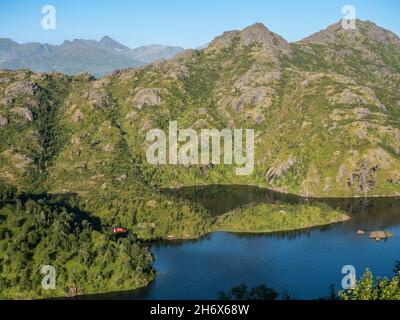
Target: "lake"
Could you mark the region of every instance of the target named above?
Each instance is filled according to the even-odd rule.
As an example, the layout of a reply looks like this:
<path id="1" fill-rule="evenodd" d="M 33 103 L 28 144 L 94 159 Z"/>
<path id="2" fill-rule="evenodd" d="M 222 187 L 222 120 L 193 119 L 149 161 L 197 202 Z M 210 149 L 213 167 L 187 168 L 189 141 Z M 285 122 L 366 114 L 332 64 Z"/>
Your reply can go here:
<path id="1" fill-rule="evenodd" d="M 306 199 L 291 195 L 287 195 L 256 187 L 240 186 L 208 186 L 206 187 L 190 187 L 166 192 L 172 192 L 178 196 L 198 202 L 209 208 L 213 215 L 218 215 L 249 203 L 304 203 L 323 202 L 346 211 L 352 217 L 348 222 L 306 230 L 262 235 L 233 234 L 222 232 L 213 233 L 195 241 L 175 241 L 155 243 L 150 247 L 156 258 L 155 267 L 158 272 L 157 279 L 146 288 L 129 292 L 122 292 L 91 296 L 109 299 L 216 299 L 219 291 L 243 284 L 250 286 L 265 284 L 281 293 L 288 293 L 292 299 L 311 299 L 328 296 L 331 283 L 340 290 L 342 277 L 341 270 L 344 265 L 353 265 L 356 269 L 358 279 L 367 267 L 377 276 L 392 276 L 395 262 L 400 259 L 400 198 L 315 199 Z M 368 231 L 383 230 L 393 232 L 395 236 L 385 241 L 376 242 L 368 238 Z M 357 235 L 358 230 L 366 231 L 365 235 Z"/>

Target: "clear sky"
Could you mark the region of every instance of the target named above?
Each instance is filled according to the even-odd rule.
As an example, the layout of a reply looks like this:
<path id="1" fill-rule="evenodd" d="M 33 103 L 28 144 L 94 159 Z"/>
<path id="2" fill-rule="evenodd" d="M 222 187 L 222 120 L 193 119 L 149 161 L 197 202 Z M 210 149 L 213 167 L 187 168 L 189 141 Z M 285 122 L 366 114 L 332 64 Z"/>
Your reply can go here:
<path id="1" fill-rule="evenodd" d="M 296 41 L 322 29 L 339 20 L 344 16 L 341 12 L 343 6 L 349 4 L 355 6 L 357 18 L 364 20 L 370 20 L 400 35 L 400 0 L 274 0 L 125 0 L 0 0 L 0 37 L 6 37 L 21 42 L 35 41 L 56 44 L 76 38 L 85 39 L 100 39 L 103 35 L 108 35 L 126 45 L 133 47 L 150 44 L 161 44 L 178 45 L 187 48 L 193 48 L 205 44 L 224 31 L 228 30 L 241 29 L 256 22 L 262 22 L 271 30 L 279 34 L 289 41 Z M 56 8 L 56 30 L 45 30 L 41 27 L 42 7 L 49 4 Z"/>

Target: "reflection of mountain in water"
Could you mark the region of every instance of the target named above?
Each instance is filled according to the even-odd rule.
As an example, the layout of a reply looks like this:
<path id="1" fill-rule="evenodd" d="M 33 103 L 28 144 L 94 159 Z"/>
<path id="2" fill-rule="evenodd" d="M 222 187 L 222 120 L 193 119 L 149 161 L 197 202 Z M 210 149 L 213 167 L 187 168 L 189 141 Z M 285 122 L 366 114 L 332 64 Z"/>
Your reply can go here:
<path id="1" fill-rule="evenodd" d="M 353 218 L 346 223 L 349 227 L 356 226 L 368 230 L 372 228 L 383 228 L 393 226 L 400 224 L 400 197 L 378 198 L 303 198 L 296 195 L 280 193 L 272 190 L 257 187 L 240 185 L 211 185 L 209 186 L 201 186 L 185 187 L 177 189 L 164 189 L 163 192 L 172 193 L 181 198 L 200 203 L 208 209 L 213 215 L 217 215 L 225 213 L 239 207 L 252 203 L 288 203 L 292 204 L 305 203 L 325 203 L 332 207 L 346 211 Z M 299 231 L 299 233 L 304 233 L 304 231 Z"/>

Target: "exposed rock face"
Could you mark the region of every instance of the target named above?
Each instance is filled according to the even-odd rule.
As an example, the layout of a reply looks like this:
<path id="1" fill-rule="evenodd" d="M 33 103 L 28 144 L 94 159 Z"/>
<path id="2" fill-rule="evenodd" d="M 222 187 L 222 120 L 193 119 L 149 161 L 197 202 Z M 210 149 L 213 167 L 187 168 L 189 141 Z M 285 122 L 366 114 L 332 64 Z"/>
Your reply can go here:
<path id="1" fill-rule="evenodd" d="M 114 151 L 114 147 L 110 144 L 105 144 L 102 148 L 103 151 L 106 152 L 110 152 Z"/>
<path id="2" fill-rule="evenodd" d="M 400 130 L 396 130 L 395 137 L 395 142 L 393 148 L 396 154 L 399 155 L 400 155 Z"/>
<path id="3" fill-rule="evenodd" d="M 8 124 L 8 119 L 2 116 L 0 116 L 0 126 L 4 126 L 4 125 Z"/>
<path id="4" fill-rule="evenodd" d="M 291 50 L 288 42 L 278 35 L 272 32 L 268 29 L 261 23 L 257 23 L 244 29 L 240 34 L 241 44 L 246 46 L 254 43 L 258 43 L 262 44 L 265 49 L 272 52 L 277 53 L 279 52 L 287 55 L 291 55 Z"/>
<path id="5" fill-rule="evenodd" d="M 396 69 L 396 65 L 395 61 L 387 63 L 385 56 L 390 56 L 400 49 L 400 40 L 396 35 L 389 31 L 379 27 L 375 24 L 369 21 L 363 21 L 356 19 L 356 29 L 344 29 L 340 21 L 325 29 L 297 43 L 303 46 L 309 44 L 308 50 L 316 44 L 324 46 L 324 50 L 323 55 L 330 60 L 334 59 L 336 64 L 346 65 L 345 69 L 347 74 L 356 73 L 374 75 L 376 78 L 385 79 L 391 75 Z M 359 69 L 368 64 L 368 71 Z M 356 51 L 358 59 L 354 60 Z M 342 47 L 339 52 L 338 46 Z M 349 61 L 356 61 L 355 63 Z"/>
<path id="6" fill-rule="evenodd" d="M 73 115 L 72 117 L 72 121 L 75 123 L 76 123 L 81 120 L 84 119 L 84 115 L 78 108 Z"/>
<path id="7" fill-rule="evenodd" d="M 200 119 L 196 121 L 192 126 L 192 128 L 196 129 L 200 129 L 209 128 L 210 126 L 210 125 L 207 120 L 203 119 Z"/>
<path id="8" fill-rule="evenodd" d="M 34 162 L 33 161 L 31 158 L 30 158 L 24 155 L 18 154 L 17 153 L 14 157 L 15 160 L 19 162 L 20 163 L 15 164 L 15 167 L 19 169 L 25 169 L 26 166 Z"/>
<path id="9" fill-rule="evenodd" d="M 185 61 L 190 58 L 195 54 L 196 50 L 192 49 L 189 49 L 181 51 L 175 55 L 174 56 L 170 61 L 176 62 L 180 62 Z M 158 62 L 156 62 L 152 64 L 156 64 Z M 161 60 L 164 61 L 166 60 Z"/>
<path id="10" fill-rule="evenodd" d="M 256 23 L 240 31 L 233 31 L 225 32 L 220 36 L 216 37 L 210 44 L 208 48 L 209 50 L 225 48 L 231 45 L 235 39 L 238 39 L 238 44 L 244 46 L 248 46 L 256 43 L 261 44 L 264 50 L 272 54 L 276 54 L 281 53 L 290 56 L 292 55 L 292 51 L 287 41 L 278 35 L 272 32 L 268 29 L 261 23 Z"/>
<path id="11" fill-rule="evenodd" d="M 290 158 L 286 161 L 281 162 L 276 165 L 269 168 L 266 174 L 266 179 L 268 183 L 272 183 L 275 181 L 274 180 L 278 179 L 288 172 L 295 164 L 296 163 L 296 159 L 292 157 L 288 157 Z"/>
<path id="12" fill-rule="evenodd" d="M 5 92 L 6 96 L 16 96 L 23 95 L 34 96 L 36 93 L 38 89 L 38 85 L 35 83 L 27 81 L 17 81 L 6 88 Z"/>
<path id="13" fill-rule="evenodd" d="M 366 139 L 368 135 L 367 131 L 363 128 L 357 128 L 355 131 L 356 136 L 360 139 Z"/>
<path id="14" fill-rule="evenodd" d="M 365 193 L 375 188 L 376 186 L 376 181 L 375 174 L 379 167 L 378 165 L 371 165 L 365 160 L 361 160 L 357 165 L 358 168 L 354 171 L 350 177 L 349 176 L 348 182 L 349 188 L 355 185 L 360 193 Z"/>
<path id="15" fill-rule="evenodd" d="M 105 109 L 109 108 L 113 106 L 113 100 L 111 96 L 107 93 L 102 91 L 91 91 L 85 95 L 89 100 L 89 102 L 94 108 Z"/>
<path id="16" fill-rule="evenodd" d="M 152 107 L 160 105 L 162 101 L 160 94 L 162 90 L 155 88 L 145 88 L 147 89 L 142 89 L 138 91 L 133 99 L 132 103 L 134 107 L 140 110 L 144 107 Z"/>
<path id="17" fill-rule="evenodd" d="M 322 44 L 323 43 L 333 43 L 337 41 L 337 36 L 340 31 L 343 30 L 342 26 L 340 21 L 330 26 L 329 27 L 306 38 L 303 41 L 314 43 Z M 355 31 L 349 29 L 349 33 L 355 33 Z"/>
<path id="18" fill-rule="evenodd" d="M 337 176 L 336 177 L 336 181 L 338 182 L 344 178 L 347 174 L 346 166 L 342 164 L 343 165 L 340 165 Z"/>
<path id="19" fill-rule="evenodd" d="M 267 98 L 266 90 L 263 88 L 255 88 L 247 91 L 246 91 L 237 98 L 234 99 L 232 103 L 232 107 L 234 111 L 238 111 L 241 107 L 246 105 L 261 106 L 265 104 L 266 102 L 266 96 Z"/>
<path id="20" fill-rule="evenodd" d="M 255 124 L 258 125 L 259 125 L 265 122 L 265 116 L 263 114 L 257 113 L 255 115 L 254 113 L 253 119 Z"/>
<path id="21" fill-rule="evenodd" d="M 239 33 L 240 32 L 236 30 L 234 31 L 229 31 L 225 32 L 221 35 L 217 37 L 210 43 L 209 48 L 223 48 L 228 47 Z"/>
<path id="22" fill-rule="evenodd" d="M 252 86 L 267 86 L 272 84 L 276 81 L 280 80 L 282 77 L 282 72 L 278 69 L 264 70 L 266 69 L 261 66 L 256 65 L 253 67 L 235 82 L 234 86 L 236 90 L 242 91 L 246 90 Z"/>
<path id="23" fill-rule="evenodd" d="M 78 288 L 76 287 L 70 287 L 68 290 L 67 294 L 65 295 L 68 297 L 74 297 L 76 296 L 78 292 Z"/>
<path id="24" fill-rule="evenodd" d="M 346 104 L 366 104 L 367 102 L 365 99 L 358 95 L 349 91 L 350 90 L 345 90 L 342 94 L 340 98 L 339 103 Z"/>
<path id="25" fill-rule="evenodd" d="M 346 29 L 348 30 L 343 29 L 341 21 L 338 22 L 330 26 L 326 29 L 312 35 L 303 40 L 304 41 L 312 42 L 322 44 L 333 43 L 338 42 L 338 39 L 344 37 L 348 40 L 353 40 L 355 41 L 361 37 L 364 36 L 377 42 L 382 45 L 386 46 L 390 43 L 394 43 L 398 50 L 400 50 L 400 43 L 397 36 L 391 32 L 383 29 L 378 26 L 374 23 L 370 21 L 363 21 L 356 19 L 356 29 Z"/>
<path id="26" fill-rule="evenodd" d="M 4 106 L 8 107 L 12 105 L 13 104 L 15 100 L 14 97 L 8 96 L 6 96 L 1 99 L 0 100 L 0 106 Z"/>
<path id="27" fill-rule="evenodd" d="M 127 181 L 128 175 L 126 174 L 124 174 L 122 175 L 116 179 L 118 182 L 124 182 L 126 179 Z"/>
<path id="28" fill-rule="evenodd" d="M 30 122 L 34 121 L 33 120 L 33 116 L 32 112 L 28 109 L 27 108 L 23 108 L 17 107 L 18 108 L 13 108 L 11 111 L 19 115 L 24 117 L 24 118 Z"/>

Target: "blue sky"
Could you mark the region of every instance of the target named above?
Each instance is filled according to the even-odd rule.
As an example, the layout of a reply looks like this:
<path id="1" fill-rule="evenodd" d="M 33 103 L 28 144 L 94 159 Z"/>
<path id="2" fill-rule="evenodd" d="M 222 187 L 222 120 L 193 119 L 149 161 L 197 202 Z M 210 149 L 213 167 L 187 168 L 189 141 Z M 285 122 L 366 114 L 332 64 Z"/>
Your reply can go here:
<path id="1" fill-rule="evenodd" d="M 357 18 L 370 20 L 400 35 L 400 0 L 394 0 L 304 0 L 282 0 L 278 1 L 260 0 L 115 0 L 0 0 L 0 37 L 11 38 L 19 42 L 39 41 L 56 44 L 76 38 L 98 40 L 104 35 L 108 35 L 126 45 L 133 47 L 150 44 L 163 44 L 178 45 L 188 48 L 197 47 L 206 43 L 226 30 L 241 29 L 255 22 L 262 22 L 271 30 L 279 34 L 289 41 L 299 40 L 326 27 L 342 18 L 341 8 L 349 3 L 356 8 Z M 41 28 L 41 8 L 48 3 L 56 7 L 56 30 L 45 30 Z"/>

